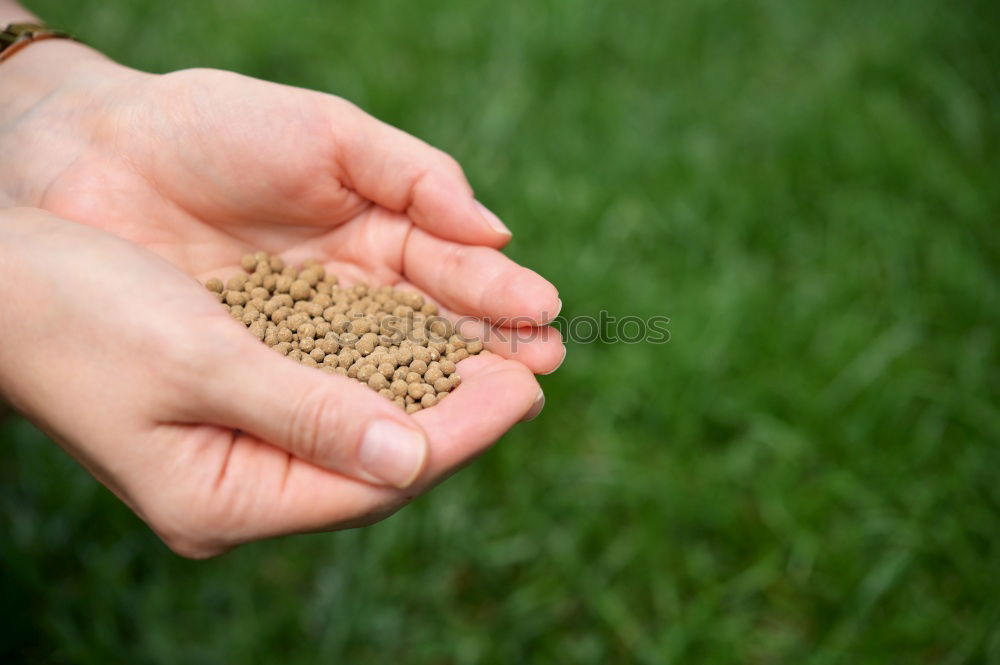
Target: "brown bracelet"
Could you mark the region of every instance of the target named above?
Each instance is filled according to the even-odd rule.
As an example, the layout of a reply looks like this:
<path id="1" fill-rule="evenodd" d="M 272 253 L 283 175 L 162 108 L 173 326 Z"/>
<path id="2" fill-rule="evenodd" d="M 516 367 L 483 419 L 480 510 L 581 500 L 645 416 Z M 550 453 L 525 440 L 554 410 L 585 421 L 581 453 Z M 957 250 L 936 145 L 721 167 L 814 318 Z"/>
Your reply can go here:
<path id="1" fill-rule="evenodd" d="M 33 42 L 55 38 L 76 40 L 70 34 L 50 28 L 42 24 L 28 23 L 11 23 L 0 34 L 0 62 L 4 61 Z"/>

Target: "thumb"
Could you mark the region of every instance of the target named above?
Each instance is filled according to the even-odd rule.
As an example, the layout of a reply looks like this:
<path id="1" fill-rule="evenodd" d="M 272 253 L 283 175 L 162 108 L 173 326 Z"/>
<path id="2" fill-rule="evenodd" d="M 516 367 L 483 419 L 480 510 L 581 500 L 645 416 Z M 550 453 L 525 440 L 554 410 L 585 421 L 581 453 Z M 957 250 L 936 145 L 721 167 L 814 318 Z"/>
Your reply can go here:
<path id="1" fill-rule="evenodd" d="M 397 406 L 357 381 L 304 366 L 283 357 L 251 338 L 230 343 L 226 360 L 214 363 L 213 369 L 199 379 L 196 395 L 200 420 L 242 430 L 317 466 L 365 481 L 402 488 L 410 486 L 424 469 L 428 455 L 427 439 L 421 428 Z"/>

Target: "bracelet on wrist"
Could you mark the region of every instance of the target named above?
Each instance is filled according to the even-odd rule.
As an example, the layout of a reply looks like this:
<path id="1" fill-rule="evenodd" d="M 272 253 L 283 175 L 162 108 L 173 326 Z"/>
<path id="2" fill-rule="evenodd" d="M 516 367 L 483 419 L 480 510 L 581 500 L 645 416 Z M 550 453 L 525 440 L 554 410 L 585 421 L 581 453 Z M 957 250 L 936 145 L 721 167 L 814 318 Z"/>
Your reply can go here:
<path id="1" fill-rule="evenodd" d="M 49 39 L 68 39 L 76 41 L 74 37 L 68 33 L 50 28 L 42 24 L 36 23 L 10 23 L 0 33 L 0 62 L 5 61 L 16 53 L 34 42 Z"/>

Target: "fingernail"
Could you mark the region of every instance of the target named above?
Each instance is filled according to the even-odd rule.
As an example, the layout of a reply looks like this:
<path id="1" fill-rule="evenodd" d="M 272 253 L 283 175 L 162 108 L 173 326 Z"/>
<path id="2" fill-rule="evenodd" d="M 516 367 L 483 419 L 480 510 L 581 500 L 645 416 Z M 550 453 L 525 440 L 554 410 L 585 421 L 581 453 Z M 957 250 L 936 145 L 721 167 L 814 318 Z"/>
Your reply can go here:
<path id="1" fill-rule="evenodd" d="M 423 468 L 427 455 L 427 442 L 422 433 L 389 420 L 378 420 L 369 425 L 364 434 L 359 453 L 359 463 L 364 470 L 376 479 L 399 488 L 406 488 L 412 484 Z"/>
<path id="2" fill-rule="evenodd" d="M 474 201 L 477 208 L 482 216 L 493 229 L 499 233 L 507 235 L 512 235 L 511 231 L 506 226 L 495 214 L 478 201 Z"/>
<path id="3" fill-rule="evenodd" d="M 522 422 L 527 422 L 533 420 L 540 414 L 544 407 L 545 403 L 544 391 L 540 390 L 536 399 L 533 405 L 522 419 Z"/>
<path id="4" fill-rule="evenodd" d="M 542 373 L 542 375 L 548 375 L 553 373 L 559 369 L 566 359 L 568 347 L 563 346 L 563 352 L 562 357 L 557 365 L 551 370 L 547 372 Z"/>
<path id="5" fill-rule="evenodd" d="M 551 323 L 557 318 L 560 313 L 562 309 L 563 305 L 561 298 L 558 301 L 557 307 L 551 316 L 546 315 L 543 311 L 543 316 L 546 320 L 543 322 L 547 324 Z"/>

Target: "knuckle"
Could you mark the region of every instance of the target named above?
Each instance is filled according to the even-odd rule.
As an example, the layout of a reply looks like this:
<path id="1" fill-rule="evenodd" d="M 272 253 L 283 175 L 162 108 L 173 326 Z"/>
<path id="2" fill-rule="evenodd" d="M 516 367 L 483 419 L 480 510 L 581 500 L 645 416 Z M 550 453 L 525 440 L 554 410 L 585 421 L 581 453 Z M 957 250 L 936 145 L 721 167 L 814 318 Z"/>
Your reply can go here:
<path id="1" fill-rule="evenodd" d="M 413 497 L 401 495 L 381 502 L 370 510 L 338 525 L 337 529 L 350 529 L 367 527 L 382 521 L 392 516 L 409 503 Z"/>
<path id="2" fill-rule="evenodd" d="M 317 99 L 321 101 L 330 112 L 339 113 L 341 117 L 353 117 L 357 119 L 366 119 L 373 118 L 354 102 L 339 96 L 326 94 L 321 94 Z"/>
<path id="3" fill-rule="evenodd" d="M 193 559 L 203 559 L 225 552 L 227 547 L 209 534 L 217 531 L 201 517 L 201 512 L 186 509 L 187 503 L 174 496 L 164 496 L 149 503 L 143 507 L 142 514 L 152 529 L 168 548 L 182 557 Z"/>
<path id="4" fill-rule="evenodd" d="M 336 398 L 325 390 L 314 390 L 305 392 L 298 397 L 289 426 L 286 438 L 294 455 L 310 461 L 334 464 L 343 460 L 343 451 L 334 446 L 326 445 L 338 431 L 341 423 L 336 406 Z"/>
<path id="5" fill-rule="evenodd" d="M 207 545 L 197 540 L 180 537 L 164 538 L 161 535 L 161 539 L 168 548 L 176 554 L 187 559 L 198 560 L 202 560 L 217 556 L 227 551 L 229 548 L 211 545 Z"/>
<path id="6" fill-rule="evenodd" d="M 464 245 L 449 243 L 447 246 L 443 247 L 438 258 L 438 264 L 443 275 L 452 278 L 456 278 L 464 275 L 472 260 L 470 248 Z"/>
<path id="7" fill-rule="evenodd" d="M 463 168 L 459 162 L 451 155 L 439 149 L 433 148 L 441 170 L 465 182 L 466 176 Z"/>

